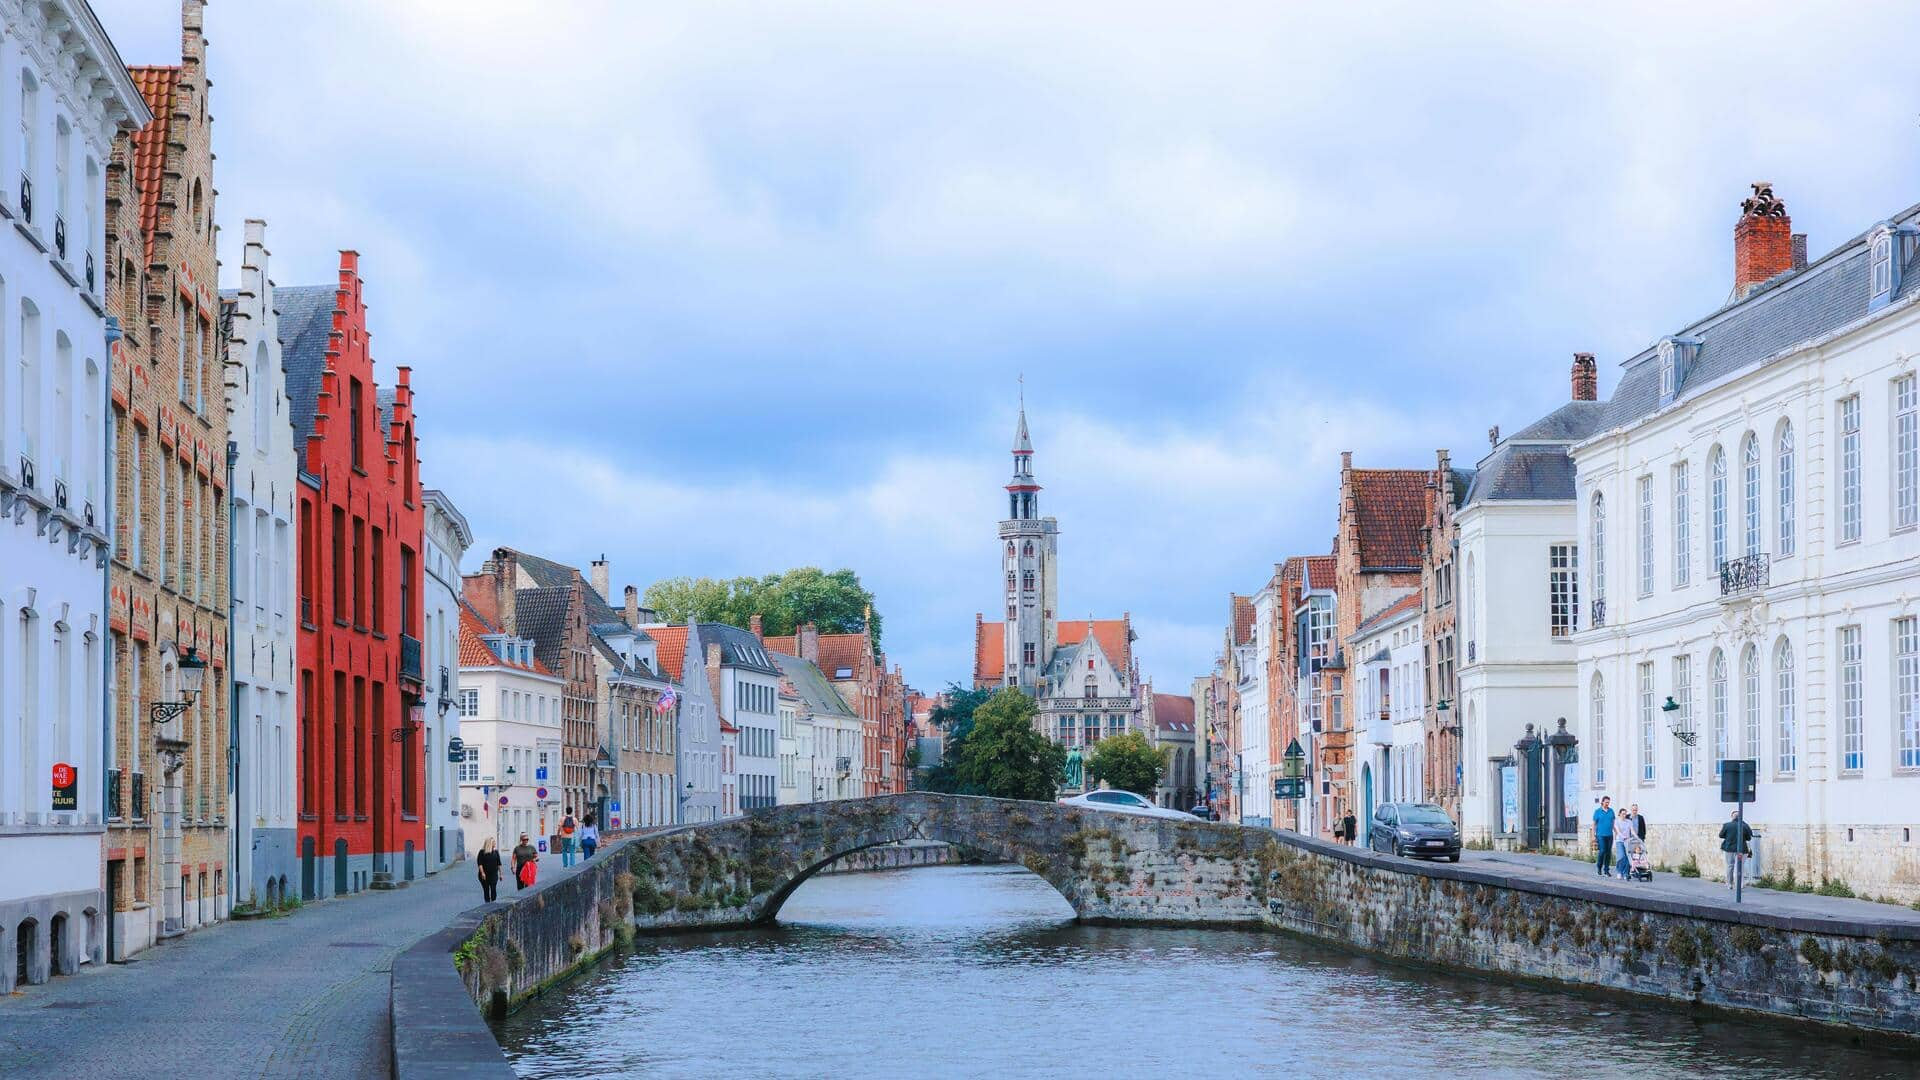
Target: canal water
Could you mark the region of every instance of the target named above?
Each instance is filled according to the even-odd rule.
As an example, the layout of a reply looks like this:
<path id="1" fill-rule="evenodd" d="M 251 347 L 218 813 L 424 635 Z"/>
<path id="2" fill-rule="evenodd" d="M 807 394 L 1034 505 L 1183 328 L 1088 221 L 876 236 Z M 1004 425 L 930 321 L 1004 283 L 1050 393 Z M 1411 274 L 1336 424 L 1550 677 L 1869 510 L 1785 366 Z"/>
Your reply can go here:
<path id="1" fill-rule="evenodd" d="M 1271 933 L 1075 926 L 1068 906 L 1044 881 L 1016 867 L 953 866 L 813 878 L 790 898 L 775 929 L 649 939 L 507 1019 L 497 1033 L 521 1077 L 1214 1077 L 1252 1074 L 1423 1078 L 1458 1075 L 1572 1078 L 1611 1076 L 1695 1078 L 1916 1077 L 1920 1056 L 1778 1025 L 1698 1018 L 1681 1006 L 1625 1002 L 1401 968 Z"/>

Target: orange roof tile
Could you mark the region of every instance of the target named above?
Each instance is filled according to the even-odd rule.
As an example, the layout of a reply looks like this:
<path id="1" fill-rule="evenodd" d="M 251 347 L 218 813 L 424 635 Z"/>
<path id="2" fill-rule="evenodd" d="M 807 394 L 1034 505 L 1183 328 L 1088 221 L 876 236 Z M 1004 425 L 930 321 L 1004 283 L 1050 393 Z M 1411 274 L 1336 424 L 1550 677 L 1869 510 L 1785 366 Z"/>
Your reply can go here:
<path id="1" fill-rule="evenodd" d="M 999 622 L 982 622 L 977 619 L 976 638 L 976 655 L 974 669 L 976 683 L 998 684 L 1004 679 L 1004 624 Z"/>
<path id="2" fill-rule="evenodd" d="M 838 671 L 849 670 L 856 678 L 860 671 L 862 658 L 867 653 L 867 641 L 865 633 L 857 634 L 821 634 L 818 640 L 818 667 L 830 679 L 836 679 Z"/>
<path id="3" fill-rule="evenodd" d="M 1126 671 L 1131 669 L 1130 632 L 1127 619 L 1063 620 L 1057 623 L 1057 644 L 1063 648 L 1085 641 L 1090 626 L 1096 642 L 1116 668 Z M 1004 679 L 1004 623 L 979 621 L 976 639 L 975 678 L 976 683 L 998 683 Z"/>
<path id="4" fill-rule="evenodd" d="M 1124 673 L 1130 666 L 1129 629 L 1125 620 L 1090 620 L 1060 621 L 1057 626 L 1058 643 L 1062 646 L 1076 644 L 1084 640 L 1090 626 L 1097 643 L 1110 661 Z"/>
<path id="5" fill-rule="evenodd" d="M 770 652 L 776 652 L 792 656 L 797 656 L 797 637 L 793 635 L 765 635 L 762 639 L 763 646 Z"/>
<path id="6" fill-rule="evenodd" d="M 140 219 L 145 242 L 145 256 L 149 264 L 152 260 L 162 192 L 176 85 L 181 68 L 177 65 L 167 66 L 142 66 L 129 69 L 136 86 L 150 108 L 152 120 L 132 137 L 132 160 L 134 180 L 140 194 Z"/>
<path id="7" fill-rule="evenodd" d="M 1417 568 L 1421 565 L 1420 531 L 1427 518 L 1430 474 L 1426 470 L 1403 469 L 1353 469 L 1351 473 L 1352 495 L 1359 541 L 1360 570 Z"/>
<path id="8" fill-rule="evenodd" d="M 1305 586 L 1312 589 L 1330 589 L 1335 585 L 1337 560 L 1334 555 L 1310 556 L 1305 559 L 1306 573 Z"/>
<path id="9" fill-rule="evenodd" d="M 470 605 L 462 603 L 460 610 L 459 664 L 463 667 L 499 667 L 551 676 L 552 672 L 537 660 L 529 664 L 522 664 L 503 659 L 482 640 L 485 635 L 498 633 L 497 629 L 483 621 Z"/>
<path id="10" fill-rule="evenodd" d="M 1255 618 L 1254 606 L 1250 597 L 1230 593 L 1234 644 L 1245 644 L 1252 641 Z"/>
<path id="11" fill-rule="evenodd" d="M 659 662 L 663 673 L 673 680 L 678 681 L 682 679 L 688 636 L 687 626 L 648 626 L 645 631 L 656 643 Z"/>
<path id="12" fill-rule="evenodd" d="M 1189 731 L 1193 730 L 1195 715 L 1193 698 L 1189 696 L 1167 694 L 1155 692 L 1154 696 L 1154 716 L 1156 728 Z"/>

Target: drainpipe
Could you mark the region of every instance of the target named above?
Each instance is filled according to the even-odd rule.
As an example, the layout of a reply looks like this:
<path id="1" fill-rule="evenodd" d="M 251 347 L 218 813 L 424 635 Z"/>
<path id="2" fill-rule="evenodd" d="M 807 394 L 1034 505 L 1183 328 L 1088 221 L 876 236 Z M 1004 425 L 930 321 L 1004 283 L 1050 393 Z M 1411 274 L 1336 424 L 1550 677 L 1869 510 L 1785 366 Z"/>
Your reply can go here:
<path id="1" fill-rule="evenodd" d="M 118 531 L 113 509 L 117 504 L 114 482 L 118 461 L 111 455 L 102 454 L 105 461 L 105 482 L 103 486 L 103 505 L 98 512 L 99 519 L 105 523 L 108 542 L 101 578 L 103 621 L 111 623 L 110 569 L 112 542 Z M 103 337 L 106 347 L 106 377 L 102 381 L 104 393 L 101 415 L 108 426 L 114 423 L 111 397 L 114 348 L 123 336 L 117 316 L 105 316 Z M 100 809 L 104 835 L 110 824 L 106 779 L 114 750 L 113 717 L 107 716 L 102 726 Z M 113 701 L 109 671 L 113 645 L 110 625 L 102 625 L 101 702 Z M 114 897 L 108 894 L 103 905 L 106 930 L 104 960 L 113 962 L 117 941 Z M 101 446 L 111 448 L 116 444 L 106 436 L 109 428 L 102 428 Z M 123 799 L 130 798 L 130 791 L 123 787 Z M 139 748 L 134 746 L 136 763 Z"/>
<path id="2" fill-rule="evenodd" d="M 234 481 L 238 455 L 237 443 L 230 438 L 227 446 L 226 461 L 226 489 L 228 497 L 229 539 L 227 550 L 228 571 L 227 575 L 229 616 L 225 647 L 228 686 L 229 724 L 228 764 L 229 797 L 233 807 L 228 832 L 228 878 L 227 905 L 229 914 L 236 902 L 242 877 L 239 842 L 244 810 L 239 779 L 240 753 L 238 743 L 239 730 L 233 607 L 234 588 L 233 541 L 235 536 Z M 252 881 L 250 860 L 244 876 L 250 886 Z"/>

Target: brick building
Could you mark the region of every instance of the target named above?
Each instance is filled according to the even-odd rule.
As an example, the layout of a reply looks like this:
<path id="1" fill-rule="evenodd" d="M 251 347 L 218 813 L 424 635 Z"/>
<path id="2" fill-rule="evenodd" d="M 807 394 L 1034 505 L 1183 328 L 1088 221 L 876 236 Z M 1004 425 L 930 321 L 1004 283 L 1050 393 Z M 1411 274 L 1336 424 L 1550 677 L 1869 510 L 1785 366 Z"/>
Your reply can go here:
<path id="1" fill-rule="evenodd" d="M 279 288 L 280 334 L 301 469 L 299 491 L 299 833 L 302 897 L 311 898 L 386 886 L 422 873 L 424 793 L 421 546 L 424 522 L 408 368 L 402 367 L 390 396 L 377 389 L 357 253 L 343 250 L 335 285 Z"/>
<path id="2" fill-rule="evenodd" d="M 1459 662 L 1457 589 L 1458 532 L 1455 517 L 1470 490 L 1474 470 L 1453 467 L 1447 450 L 1440 450 L 1431 476 L 1427 518 L 1421 533 L 1421 585 L 1424 609 L 1422 630 L 1425 675 L 1423 770 L 1421 798 L 1441 805 L 1457 823 L 1460 819 L 1460 727 L 1457 676 Z"/>
<path id="3" fill-rule="evenodd" d="M 762 635 L 762 642 L 769 651 L 795 656 L 815 664 L 840 696 L 860 716 L 862 729 L 858 790 L 863 796 L 907 791 L 907 688 L 899 668 L 888 669 L 885 654 L 874 649 L 870 634 L 864 629 L 856 633 L 821 634 L 809 624 L 793 635 Z M 991 654 L 1000 655 L 997 638 Z"/>
<path id="4" fill-rule="evenodd" d="M 106 308 L 125 334 L 112 350 L 110 444 L 116 520 L 108 579 L 110 647 L 107 884 L 112 903 L 111 954 L 118 959 L 223 916 L 228 908 L 229 829 L 227 637 L 229 532 L 226 507 L 228 424 L 221 370 L 211 140 L 201 0 L 183 0 L 181 63 L 131 69 L 154 118 L 141 131 L 118 138 L 107 171 Z M 202 690 L 177 717 L 157 723 L 149 710 L 156 703 L 182 701 L 177 665 L 189 653 L 209 665 Z"/>

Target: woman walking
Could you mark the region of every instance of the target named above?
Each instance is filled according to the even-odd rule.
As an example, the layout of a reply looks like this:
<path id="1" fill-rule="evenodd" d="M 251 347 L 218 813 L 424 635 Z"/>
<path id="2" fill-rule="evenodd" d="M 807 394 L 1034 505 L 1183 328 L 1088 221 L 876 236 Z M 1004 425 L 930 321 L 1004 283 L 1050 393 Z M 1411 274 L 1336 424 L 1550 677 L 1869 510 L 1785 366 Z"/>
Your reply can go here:
<path id="1" fill-rule="evenodd" d="M 1620 878 L 1631 880 L 1631 874 L 1628 849 L 1629 845 L 1629 838 L 1637 838 L 1634 823 L 1627 810 L 1623 809 L 1618 812 L 1615 824 L 1616 850 L 1616 872 Z"/>
<path id="2" fill-rule="evenodd" d="M 517 891 L 523 890 L 535 882 L 537 873 L 538 852 L 530 842 L 528 834 L 523 833 L 512 853 L 514 872 Z"/>
<path id="3" fill-rule="evenodd" d="M 590 813 L 584 816 L 581 834 L 581 842 L 585 859 L 590 860 L 593 856 L 598 845 L 599 839 L 595 816 Z"/>
<path id="4" fill-rule="evenodd" d="M 502 867 L 502 861 L 498 851 L 496 838 L 489 837 L 485 840 L 477 857 L 478 876 L 483 892 L 484 903 L 493 903 L 497 898 L 497 889 Z"/>

